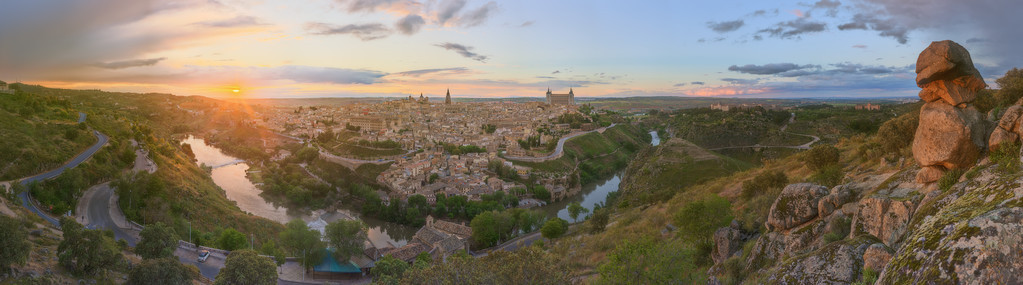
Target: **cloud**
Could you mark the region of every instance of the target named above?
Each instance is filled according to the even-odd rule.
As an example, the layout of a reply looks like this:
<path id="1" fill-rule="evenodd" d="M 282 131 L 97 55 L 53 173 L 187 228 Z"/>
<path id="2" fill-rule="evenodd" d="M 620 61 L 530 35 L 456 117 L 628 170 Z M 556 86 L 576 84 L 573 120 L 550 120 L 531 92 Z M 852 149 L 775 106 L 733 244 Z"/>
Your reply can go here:
<path id="1" fill-rule="evenodd" d="M 860 44 L 855 45 L 851 46 L 854 48 L 865 49 L 869 47 L 866 45 Z"/>
<path id="2" fill-rule="evenodd" d="M 436 16 L 437 17 L 437 21 L 440 25 L 444 25 L 447 21 L 453 19 L 460 10 L 466 5 L 467 1 L 465 0 L 443 0 L 439 5 L 439 9 Z"/>
<path id="3" fill-rule="evenodd" d="M 722 78 L 721 81 L 727 82 L 731 84 L 740 85 L 752 85 L 756 84 L 760 81 L 756 79 L 747 79 L 727 78 Z"/>
<path id="4" fill-rule="evenodd" d="M 481 55 L 471 51 L 475 48 L 454 43 L 447 42 L 447 43 L 438 44 L 434 45 L 445 49 L 453 51 L 467 58 L 485 63 L 488 58 L 487 56 Z"/>
<path id="5" fill-rule="evenodd" d="M 335 0 L 338 4 L 346 5 L 345 10 L 351 13 L 364 12 L 374 12 L 378 9 L 383 9 L 396 6 L 415 6 L 419 4 L 415 1 L 403 0 Z"/>
<path id="6" fill-rule="evenodd" d="M 486 22 L 491 15 L 499 8 L 496 2 L 491 1 L 480 7 L 474 10 L 467 12 L 458 18 L 459 24 L 464 27 L 472 27 L 480 25 Z"/>
<path id="7" fill-rule="evenodd" d="M 820 9 L 825 10 L 825 14 L 830 17 L 837 17 L 838 9 L 842 3 L 838 1 L 821 0 L 810 6 L 812 10 L 818 10 Z"/>
<path id="8" fill-rule="evenodd" d="M 92 65 L 92 66 L 105 69 L 121 69 L 133 67 L 150 66 L 154 65 L 161 61 L 167 58 L 152 58 L 150 59 L 138 59 L 130 60 L 118 61 L 103 63 L 97 63 Z"/>
<path id="9" fill-rule="evenodd" d="M 519 27 L 527 27 L 531 26 L 536 22 L 534 21 L 526 21 L 519 25 Z"/>
<path id="10" fill-rule="evenodd" d="M 705 85 L 705 82 L 699 81 L 694 81 L 689 84 L 696 85 Z"/>
<path id="11" fill-rule="evenodd" d="M 414 77 L 419 77 L 424 75 L 445 73 L 450 74 L 459 74 L 468 73 L 470 70 L 464 67 L 457 67 L 455 68 L 448 68 L 428 69 L 414 70 L 402 72 L 395 73 L 391 75 L 396 75 Z"/>
<path id="12" fill-rule="evenodd" d="M 770 11 L 761 9 L 762 10 L 757 10 L 747 16 L 753 17 L 766 16 L 777 16 L 779 13 L 779 9 L 774 9 Z"/>
<path id="13" fill-rule="evenodd" d="M 324 67 L 288 65 L 260 70 L 263 76 L 276 79 L 285 79 L 303 83 L 320 83 L 343 84 L 372 84 L 382 77 L 387 74 L 377 71 Z"/>
<path id="14" fill-rule="evenodd" d="M 757 31 L 757 37 L 760 34 L 765 33 L 773 37 L 777 37 L 782 39 L 799 38 L 801 34 L 820 32 L 826 30 L 826 24 L 823 22 L 818 22 L 812 21 L 807 18 L 800 18 L 795 20 L 776 23 L 773 28 L 768 28 Z"/>
<path id="15" fill-rule="evenodd" d="M 352 35 L 364 41 L 369 41 L 384 38 L 391 34 L 391 30 L 379 23 L 359 24 L 351 24 L 343 26 L 338 26 L 325 23 L 314 22 L 306 24 L 306 29 L 312 33 L 318 35 L 330 35 L 347 34 Z"/>
<path id="16" fill-rule="evenodd" d="M 674 87 L 682 87 L 686 86 L 686 83 L 677 83 L 672 86 Z"/>
<path id="17" fill-rule="evenodd" d="M 908 35 L 909 30 L 892 19 L 881 19 L 874 15 L 870 14 L 855 14 L 852 21 L 838 26 L 838 30 L 869 30 L 878 31 L 880 36 L 885 37 L 890 37 L 895 39 L 901 44 L 906 44 L 908 41 Z"/>
<path id="18" fill-rule="evenodd" d="M 425 23 L 425 20 L 421 16 L 414 14 L 410 14 L 400 19 L 395 25 L 397 30 L 402 33 L 408 35 L 412 35 L 418 32 Z"/>
<path id="19" fill-rule="evenodd" d="M 744 25 L 744 21 L 740 19 L 740 20 L 729 21 L 723 22 L 707 22 L 707 27 L 716 32 L 720 33 L 724 33 L 734 31 L 740 28 Z"/>
<path id="20" fill-rule="evenodd" d="M 250 16 L 238 16 L 233 18 L 224 20 L 214 21 L 206 21 L 194 23 L 197 25 L 214 28 L 228 28 L 237 27 L 254 26 L 267 25 L 257 18 Z"/>
<path id="21" fill-rule="evenodd" d="M 733 65 L 728 68 L 728 70 L 746 74 L 765 75 L 773 75 L 791 71 L 819 67 L 814 65 L 799 65 L 792 63 L 771 63 L 773 64 L 757 65 L 749 64 L 741 66 Z"/>
<path id="22" fill-rule="evenodd" d="M 551 73 L 552 74 L 558 74 L 562 72 L 560 70 L 556 70 Z"/>

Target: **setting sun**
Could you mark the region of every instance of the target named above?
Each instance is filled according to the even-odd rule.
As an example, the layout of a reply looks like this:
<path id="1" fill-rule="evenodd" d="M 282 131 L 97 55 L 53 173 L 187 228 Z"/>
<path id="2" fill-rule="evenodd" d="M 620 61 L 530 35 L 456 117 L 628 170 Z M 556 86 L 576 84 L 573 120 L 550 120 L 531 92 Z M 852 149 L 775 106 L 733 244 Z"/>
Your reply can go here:
<path id="1" fill-rule="evenodd" d="M 238 93 L 241 91 L 238 89 L 232 89 L 232 92 L 234 93 Z"/>

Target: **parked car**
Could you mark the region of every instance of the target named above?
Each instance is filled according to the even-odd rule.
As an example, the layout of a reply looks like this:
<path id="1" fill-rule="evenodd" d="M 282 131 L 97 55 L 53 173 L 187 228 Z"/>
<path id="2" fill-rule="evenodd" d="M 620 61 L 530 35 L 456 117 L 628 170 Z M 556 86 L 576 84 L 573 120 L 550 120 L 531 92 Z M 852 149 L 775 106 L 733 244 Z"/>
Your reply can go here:
<path id="1" fill-rule="evenodd" d="M 206 250 L 201 250 L 199 253 L 197 261 L 201 263 L 206 261 L 210 255 L 211 254 L 210 251 Z"/>

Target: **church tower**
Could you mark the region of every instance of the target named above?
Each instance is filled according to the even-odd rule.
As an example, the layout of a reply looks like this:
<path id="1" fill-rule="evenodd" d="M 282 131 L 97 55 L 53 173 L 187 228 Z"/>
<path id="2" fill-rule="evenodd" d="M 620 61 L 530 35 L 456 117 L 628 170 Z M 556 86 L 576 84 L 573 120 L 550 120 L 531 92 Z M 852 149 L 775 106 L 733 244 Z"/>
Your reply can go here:
<path id="1" fill-rule="evenodd" d="M 571 87 L 570 89 L 569 96 L 569 100 L 570 104 L 574 104 L 574 92 Z"/>
<path id="2" fill-rule="evenodd" d="M 450 92 L 450 89 L 448 89 L 446 95 L 445 104 L 449 105 L 452 104 Z"/>

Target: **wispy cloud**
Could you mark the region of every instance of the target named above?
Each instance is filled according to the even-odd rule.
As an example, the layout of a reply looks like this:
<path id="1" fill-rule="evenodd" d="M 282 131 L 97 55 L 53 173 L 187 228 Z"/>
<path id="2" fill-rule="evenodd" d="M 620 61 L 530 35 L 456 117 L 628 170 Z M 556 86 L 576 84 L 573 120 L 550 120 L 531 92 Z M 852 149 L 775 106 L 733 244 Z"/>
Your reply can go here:
<path id="1" fill-rule="evenodd" d="M 147 66 L 151 66 L 156 64 L 161 61 L 167 58 L 160 58 L 142 59 L 138 59 L 119 61 L 110 62 L 102 63 L 96 63 L 91 66 L 107 69 L 121 69 L 135 67 Z"/>
<path id="2" fill-rule="evenodd" d="M 441 73 L 450 74 L 459 74 L 468 73 L 470 70 L 464 67 L 456 67 L 454 68 L 448 68 L 426 69 L 414 70 L 395 73 L 391 75 L 396 75 L 414 77 L 418 77 L 430 74 L 437 74 Z"/>
<path id="3" fill-rule="evenodd" d="M 195 23 L 197 25 L 214 28 L 228 28 L 237 27 L 254 26 L 267 25 L 259 19 L 251 16 L 238 16 L 233 18 L 224 20 L 208 21 L 199 22 Z"/>
<path id="4" fill-rule="evenodd" d="M 402 33 L 407 35 L 411 35 L 417 33 L 425 23 L 425 20 L 421 16 L 414 14 L 410 14 L 400 19 L 395 25 L 398 31 Z"/>
<path id="5" fill-rule="evenodd" d="M 447 43 L 436 44 L 436 46 L 449 50 L 453 51 L 464 57 L 481 62 L 485 63 L 488 57 L 483 55 L 478 54 L 471 51 L 475 48 L 472 47 L 454 43 L 447 42 Z"/>
<path id="6" fill-rule="evenodd" d="M 391 30 L 382 24 L 378 23 L 360 24 L 351 24 L 343 26 L 338 26 L 325 23 L 313 22 L 315 23 L 307 23 L 306 28 L 309 32 L 318 35 L 334 35 L 345 34 L 354 36 L 364 41 L 369 41 L 384 38 L 391 34 Z"/>
<path id="7" fill-rule="evenodd" d="M 729 21 L 721 22 L 707 22 L 707 27 L 716 32 L 720 33 L 724 33 L 734 31 L 740 28 L 744 25 L 744 21 L 740 19 L 740 20 Z"/>
<path id="8" fill-rule="evenodd" d="M 800 18 L 792 21 L 779 22 L 772 27 L 774 28 L 768 28 L 757 31 L 757 37 L 760 34 L 767 34 L 770 36 L 785 39 L 799 38 L 802 34 L 821 32 L 826 30 L 827 25 L 823 22 L 812 21 L 805 18 Z"/>

